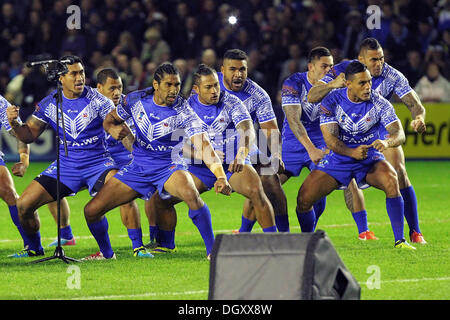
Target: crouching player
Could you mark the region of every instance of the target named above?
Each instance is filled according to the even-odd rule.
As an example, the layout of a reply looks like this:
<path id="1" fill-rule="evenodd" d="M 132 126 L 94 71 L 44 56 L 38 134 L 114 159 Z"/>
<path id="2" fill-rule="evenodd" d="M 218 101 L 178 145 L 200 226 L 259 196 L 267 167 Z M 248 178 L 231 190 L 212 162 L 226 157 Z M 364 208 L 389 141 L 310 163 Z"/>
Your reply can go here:
<path id="1" fill-rule="evenodd" d="M 123 139 L 125 135 L 115 135 L 114 127 L 122 125 L 127 119 L 132 118 L 136 129 L 136 139 L 133 146 L 133 159 L 131 163 L 121 169 L 100 191 L 85 207 L 85 217 L 89 225 L 96 227 L 90 229 L 99 246 L 100 251 L 92 255 L 89 259 L 105 259 L 116 258 L 109 240 L 108 225 L 104 214 L 116 207 L 140 197 L 147 199 L 157 190 L 163 197 L 176 197 L 185 202 L 189 208 L 189 215 L 199 230 L 205 242 L 207 249 L 212 248 L 214 240 L 210 212 L 207 206 L 200 197 L 193 180 L 188 171 L 186 165 L 180 157 L 173 157 L 173 150 L 180 142 L 182 135 L 178 135 L 179 139 L 173 139 L 173 135 L 179 130 L 184 130 L 196 148 L 205 152 L 211 152 L 212 148 L 202 128 L 198 117 L 179 95 L 181 83 L 179 72 L 172 64 L 166 63 L 157 68 L 154 75 L 153 88 L 129 93 L 118 107 L 108 114 L 104 122 L 104 128 L 117 140 Z M 217 179 L 215 186 L 216 191 L 227 195 L 231 194 L 231 188 L 227 181 L 225 172 L 223 171 L 219 157 L 213 151 L 209 169 L 213 172 Z"/>
<path id="2" fill-rule="evenodd" d="M 386 195 L 386 206 L 393 230 L 396 248 L 402 248 L 415 249 L 404 240 L 404 204 L 400 191 L 396 173 L 392 166 L 386 161 L 382 153 L 385 149 L 397 147 L 404 142 L 405 136 L 399 120 L 392 105 L 380 95 L 371 89 L 371 76 L 365 65 L 357 61 L 349 64 L 345 71 L 346 87 L 330 92 L 322 102 L 321 109 L 321 129 L 326 143 L 331 152 L 322 159 L 316 167 L 305 180 L 300 189 L 297 200 L 297 213 L 305 215 L 304 221 L 310 221 L 309 228 L 301 231 L 313 231 L 315 220 L 313 205 L 316 201 L 327 195 L 337 188 L 342 185 L 347 186 L 353 177 L 358 184 L 366 183 L 384 191 Z M 382 140 L 379 133 L 379 126 L 384 126 L 389 134 L 389 138 Z"/>

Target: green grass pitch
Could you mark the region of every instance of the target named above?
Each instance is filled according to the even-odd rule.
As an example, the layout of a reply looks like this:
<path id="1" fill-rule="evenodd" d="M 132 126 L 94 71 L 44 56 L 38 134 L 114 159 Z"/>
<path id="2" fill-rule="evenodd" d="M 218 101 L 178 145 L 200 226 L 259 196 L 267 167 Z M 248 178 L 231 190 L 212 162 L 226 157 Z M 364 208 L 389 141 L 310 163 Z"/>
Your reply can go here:
<path id="1" fill-rule="evenodd" d="M 139 259 L 132 256 L 131 243 L 121 222 L 118 208 L 107 214 L 111 242 L 118 260 L 76 263 L 68 265 L 59 260 L 37 264 L 30 264 L 31 259 L 11 259 L 6 256 L 20 250 L 22 245 L 19 235 L 10 218 L 6 204 L 2 201 L 0 205 L 0 299 L 126 299 L 189 300 L 205 300 L 208 295 L 209 267 L 201 237 L 187 215 L 187 208 L 183 203 L 177 205 L 178 221 L 176 236 L 178 252 L 173 254 L 159 255 L 152 259 Z M 394 250 L 393 245 L 393 235 L 385 208 L 385 197 L 381 191 L 370 188 L 364 191 L 370 227 L 381 240 L 375 241 L 358 241 L 356 226 L 344 203 L 342 191 L 335 191 L 328 198 L 327 207 L 318 224 L 318 228 L 326 231 L 343 261 L 361 285 L 362 293 L 361 298 L 366 300 L 431 299 L 435 300 L 450 299 L 450 219 L 448 212 L 450 201 L 450 186 L 449 182 L 450 162 L 412 162 L 407 162 L 408 173 L 417 193 L 422 233 L 429 244 L 416 246 L 418 250 Z M 211 209 L 215 234 L 228 233 L 239 227 L 243 201 L 242 196 L 234 194 L 229 198 L 216 194 L 212 191 L 201 195 Z M 84 191 L 69 199 L 72 227 L 78 245 L 64 248 L 66 255 L 75 258 L 81 258 L 98 250 L 97 244 L 90 234 L 83 216 L 83 207 L 89 199 L 88 193 Z M 299 187 L 307 174 L 306 170 L 300 177 L 289 180 L 284 186 L 288 200 L 291 232 L 301 232 L 295 214 L 295 201 Z M 42 242 L 44 247 L 56 238 L 56 225 L 47 208 L 43 207 L 40 212 Z M 24 178 L 14 178 L 19 195 L 33 178 L 46 167 L 48 163 L 32 163 Z M 138 200 L 141 211 L 144 243 L 148 242 L 148 222 L 144 213 L 143 200 Z M 51 256 L 55 249 L 46 249 L 46 256 Z M 262 232 L 257 224 L 253 232 Z M 380 281 L 376 283 L 372 281 L 376 275 Z M 405 223 L 405 235 L 409 232 Z"/>

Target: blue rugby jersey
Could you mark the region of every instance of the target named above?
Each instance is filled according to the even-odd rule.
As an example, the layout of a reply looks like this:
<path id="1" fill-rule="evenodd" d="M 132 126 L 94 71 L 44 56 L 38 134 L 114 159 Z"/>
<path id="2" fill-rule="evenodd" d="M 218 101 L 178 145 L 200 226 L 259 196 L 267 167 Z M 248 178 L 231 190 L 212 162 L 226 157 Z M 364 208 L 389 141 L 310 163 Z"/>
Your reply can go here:
<path id="1" fill-rule="evenodd" d="M 312 86 L 312 85 L 307 78 L 307 72 L 295 73 L 286 79 L 283 83 L 281 94 L 282 96 L 282 106 L 293 105 L 300 105 L 302 109 L 301 121 L 305 128 L 311 141 L 316 145 L 319 144 L 323 144 L 323 137 L 320 128 L 320 103 L 309 103 L 307 100 L 307 95 Z M 283 123 L 282 136 L 283 143 L 288 142 L 300 143 L 290 128 L 287 119 L 285 118 Z M 305 148 L 301 146 L 303 150 Z"/>
<path id="2" fill-rule="evenodd" d="M 239 139 L 239 135 L 235 127 L 244 120 L 251 120 L 250 115 L 242 101 L 235 96 L 222 90 L 219 102 L 214 105 L 205 105 L 200 102 L 197 94 L 191 96 L 188 100 L 190 106 L 200 118 L 203 130 L 207 132 L 214 149 L 222 151 L 225 155 L 226 163 L 230 162 L 235 159 Z"/>
<path id="3" fill-rule="evenodd" d="M 64 147 L 62 143 L 63 136 L 62 121 L 59 122 L 60 146 L 61 161 L 72 161 L 78 163 L 84 163 L 88 164 L 89 160 L 107 155 L 105 143 L 105 133 L 103 127 L 103 121 L 108 113 L 115 108 L 113 102 L 105 97 L 96 90 L 86 85 L 80 97 L 75 99 L 69 99 L 63 96 L 63 100 L 62 105 L 68 152 L 68 158 L 64 153 Z M 56 90 L 39 102 L 33 116 L 50 126 L 56 131 Z"/>
<path id="4" fill-rule="evenodd" d="M 394 92 L 401 98 L 413 90 L 410 86 L 408 81 L 404 75 L 399 71 L 386 63 L 384 63 L 382 71 L 380 75 L 376 77 L 372 77 L 372 89 L 376 91 L 389 101 Z M 328 83 L 335 79 L 339 74 L 344 73 L 347 66 L 352 62 L 357 60 L 347 60 L 335 65 L 326 76 L 319 81 L 326 83 Z"/>
<path id="5" fill-rule="evenodd" d="M 251 117 L 253 122 L 258 121 L 259 123 L 263 123 L 277 118 L 273 110 L 272 104 L 269 96 L 265 90 L 252 80 L 247 78 L 245 82 L 241 91 L 237 92 L 231 91 L 226 88 L 223 82 L 223 74 L 219 72 L 218 75 L 221 90 L 229 93 L 236 96 L 243 102 L 247 109 Z"/>
<path id="6" fill-rule="evenodd" d="M 9 123 L 7 116 L 6 110 L 9 105 L 10 107 L 10 104 L 4 97 L 0 95 L 0 129 L 3 127 L 6 131 L 10 131 L 12 129 Z M 4 153 L 0 151 L 0 160 L 3 160 L 4 154 Z M 20 122 L 21 122 L 19 118 L 18 120 Z"/>
<path id="7" fill-rule="evenodd" d="M 357 103 L 350 101 L 348 97 L 347 88 L 342 88 L 331 91 L 321 102 L 321 109 L 320 124 L 323 125 L 330 123 L 336 123 L 339 125 L 340 133 L 339 139 L 343 141 L 348 147 L 356 147 L 363 144 L 368 145 L 377 139 L 383 139 L 380 135 L 380 127 L 385 127 L 398 120 L 398 118 L 392 104 L 372 89 L 370 100 Z"/>
<path id="8" fill-rule="evenodd" d="M 182 97 L 178 96 L 174 103 L 169 106 L 160 106 L 154 103 L 153 98 L 153 94 L 149 94 L 148 89 L 131 92 L 125 97 L 122 103 L 117 106 L 117 113 L 119 117 L 125 121 L 132 117 L 136 132 L 136 138 L 133 148 L 133 157 L 135 162 L 141 164 L 151 163 L 155 160 L 172 161 L 180 160 L 181 143 L 185 135 L 189 138 L 193 136 L 204 132 L 199 118 L 192 109 Z M 173 159 L 171 154 L 175 157 L 180 159 Z"/>

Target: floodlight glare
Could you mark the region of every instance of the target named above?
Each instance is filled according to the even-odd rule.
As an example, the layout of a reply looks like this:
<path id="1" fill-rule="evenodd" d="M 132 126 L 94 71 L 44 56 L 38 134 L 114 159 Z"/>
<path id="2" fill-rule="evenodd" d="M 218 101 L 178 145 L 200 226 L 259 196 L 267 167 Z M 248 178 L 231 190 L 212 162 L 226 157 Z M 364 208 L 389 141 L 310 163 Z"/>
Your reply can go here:
<path id="1" fill-rule="evenodd" d="M 236 24 L 237 22 L 237 17 L 232 15 L 233 16 L 231 16 L 228 18 L 228 22 L 232 25 Z"/>

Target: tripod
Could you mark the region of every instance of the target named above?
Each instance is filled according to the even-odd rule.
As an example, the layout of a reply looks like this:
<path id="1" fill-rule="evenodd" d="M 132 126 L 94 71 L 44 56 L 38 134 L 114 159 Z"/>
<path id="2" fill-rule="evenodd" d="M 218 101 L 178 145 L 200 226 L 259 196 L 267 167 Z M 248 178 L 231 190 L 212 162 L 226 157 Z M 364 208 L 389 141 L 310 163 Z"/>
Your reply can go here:
<path id="1" fill-rule="evenodd" d="M 64 115 L 62 105 L 63 98 L 62 85 L 59 79 L 59 76 L 69 72 L 65 64 L 58 61 L 56 64 L 57 65 L 56 70 L 47 70 L 49 64 L 44 64 L 44 67 L 48 73 L 47 77 L 49 81 L 56 80 L 57 85 L 56 102 L 56 138 L 57 144 L 60 144 L 60 139 L 59 126 L 61 121 L 63 132 L 63 144 L 66 157 L 68 154 L 66 137 L 65 132 Z M 68 264 L 70 262 L 80 262 L 79 260 L 65 256 L 64 250 L 61 245 L 61 229 L 60 225 L 61 221 L 61 214 L 60 210 L 61 206 L 60 189 L 60 149 L 58 145 L 56 152 L 57 160 L 56 158 L 57 166 L 57 185 L 56 189 L 57 197 L 57 245 L 55 250 L 53 256 L 37 260 L 30 262 L 34 264 L 55 259 L 59 259 Z"/>

